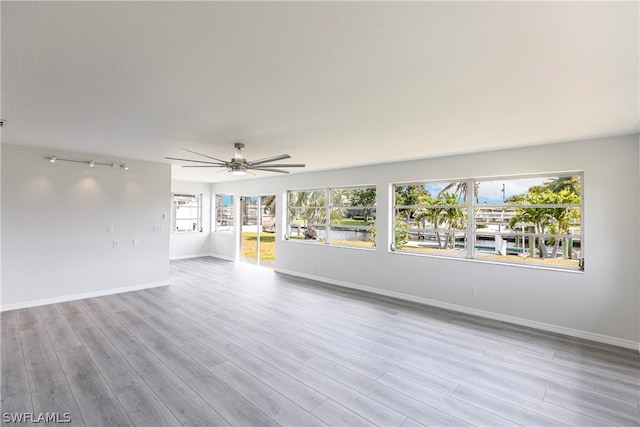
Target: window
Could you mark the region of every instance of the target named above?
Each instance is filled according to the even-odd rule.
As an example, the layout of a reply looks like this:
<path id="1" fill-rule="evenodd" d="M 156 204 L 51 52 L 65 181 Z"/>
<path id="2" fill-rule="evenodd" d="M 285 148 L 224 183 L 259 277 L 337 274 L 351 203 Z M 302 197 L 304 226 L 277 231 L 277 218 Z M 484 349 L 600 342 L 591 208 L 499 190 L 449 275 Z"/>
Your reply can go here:
<path id="1" fill-rule="evenodd" d="M 582 214 L 582 173 L 564 175 L 535 176 L 464 180 L 447 182 L 424 182 L 394 185 L 394 241 L 391 250 L 425 254 L 434 254 L 506 262 L 512 262 L 572 269 L 584 269 Z"/>
<path id="2" fill-rule="evenodd" d="M 234 210 L 233 206 L 234 202 L 234 195 L 227 195 L 217 194 L 215 197 L 215 230 L 218 232 L 233 232 L 234 222 Z"/>
<path id="3" fill-rule="evenodd" d="M 178 194 L 173 194 L 173 228 L 174 232 L 202 232 L 202 195 Z"/>
<path id="4" fill-rule="evenodd" d="M 375 246 L 376 191 L 375 187 L 344 187 L 340 188 L 317 189 L 301 191 L 288 191 L 288 202 L 287 239 L 346 246 L 369 247 Z"/>

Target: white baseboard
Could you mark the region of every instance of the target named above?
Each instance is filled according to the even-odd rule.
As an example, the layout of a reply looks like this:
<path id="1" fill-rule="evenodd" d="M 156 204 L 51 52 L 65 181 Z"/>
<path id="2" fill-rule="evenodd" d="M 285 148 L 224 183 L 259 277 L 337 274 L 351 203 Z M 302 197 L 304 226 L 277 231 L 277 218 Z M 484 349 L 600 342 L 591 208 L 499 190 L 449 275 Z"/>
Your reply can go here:
<path id="1" fill-rule="evenodd" d="M 130 286 L 89 292 L 62 296 L 44 299 L 28 301 L 19 303 L 0 305 L 0 312 L 9 311 L 19 309 L 46 305 L 77 300 L 96 297 L 128 292 L 145 289 L 166 286 L 170 284 L 169 280 L 166 281 L 156 282 Z"/>
<path id="2" fill-rule="evenodd" d="M 329 284 L 363 291 L 395 298 L 450 310 L 514 324 L 555 333 L 588 340 L 640 351 L 640 343 L 611 336 L 584 331 L 507 315 L 444 302 L 397 292 L 346 282 L 284 269 L 276 269 L 276 272 L 317 281 Z"/>
<path id="3" fill-rule="evenodd" d="M 206 254 L 201 254 L 187 255 L 170 257 L 170 261 L 188 259 L 201 258 L 206 257 L 210 257 L 222 259 L 228 261 L 234 261 L 236 260 L 232 257 L 224 256 L 211 253 L 204 253 Z"/>
<path id="4" fill-rule="evenodd" d="M 214 255 L 207 253 L 203 253 L 205 254 L 196 254 L 188 255 L 172 256 L 171 255 L 170 260 L 175 260 L 190 259 L 203 257 L 214 256 Z"/>
<path id="5" fill-rule="evenodd" d="M 234 262 L 237 260 L 233 257 L 232 257 L 221 255 L 211 253 L 204 256 L 214 257 L 212 258 L 217 258 L 228 261 Z"/>

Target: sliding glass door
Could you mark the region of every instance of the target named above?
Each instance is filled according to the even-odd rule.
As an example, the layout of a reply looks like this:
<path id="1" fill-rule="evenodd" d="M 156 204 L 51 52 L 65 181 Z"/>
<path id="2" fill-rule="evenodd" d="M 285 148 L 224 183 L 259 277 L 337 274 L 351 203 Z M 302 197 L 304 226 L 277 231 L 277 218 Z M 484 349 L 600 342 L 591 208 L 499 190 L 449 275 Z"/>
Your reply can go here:
<path id="1" fill-rule="evenodd" d="M 266 196 L 245 196 L 241 198 L 241 217 L 242 231 L 240 254 L 241 261 L 268 267 L 273 267 L 275 259 L 275 195 L 268 195 Z"/>

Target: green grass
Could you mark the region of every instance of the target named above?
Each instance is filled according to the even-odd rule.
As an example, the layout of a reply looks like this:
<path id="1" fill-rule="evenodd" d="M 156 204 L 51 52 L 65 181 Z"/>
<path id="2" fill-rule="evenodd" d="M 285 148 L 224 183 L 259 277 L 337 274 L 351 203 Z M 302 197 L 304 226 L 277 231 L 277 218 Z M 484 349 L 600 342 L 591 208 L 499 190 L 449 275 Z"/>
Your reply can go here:
<path id="1" fill-rule="evenodd" d="M 266 234 L 260 233 L 260 259 L 264 260 L 275 261 L 275 234 Z M 257 251 L 257 232 L 242 232 L 242 256 L 246 258 L 257 259 L 258 254 Z"/>

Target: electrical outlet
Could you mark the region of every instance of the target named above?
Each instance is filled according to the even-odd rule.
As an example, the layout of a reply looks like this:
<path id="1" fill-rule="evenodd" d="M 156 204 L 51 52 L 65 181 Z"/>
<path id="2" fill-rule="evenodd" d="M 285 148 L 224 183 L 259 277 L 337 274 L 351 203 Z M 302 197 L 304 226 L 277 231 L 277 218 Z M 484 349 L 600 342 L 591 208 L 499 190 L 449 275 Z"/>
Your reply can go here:
<path id="1" fill-rule="evenodd" d="M 119 240 L 113 240 L 112 243 L 112 247 L 115 248 L 119 248 L 120 243 Z"/>
<path id="2" fill-rule="evenodd" d="M 469 290 L 469 295 L 473 297 L 477 296 L 477 288 L 475 287 L 470 287 Z"/>

